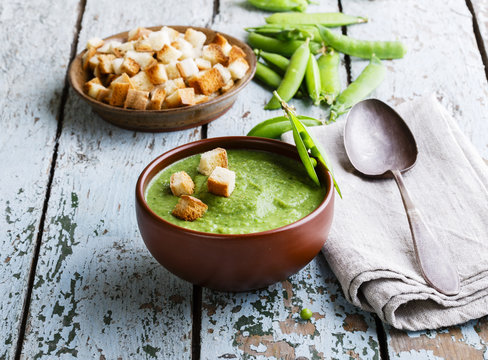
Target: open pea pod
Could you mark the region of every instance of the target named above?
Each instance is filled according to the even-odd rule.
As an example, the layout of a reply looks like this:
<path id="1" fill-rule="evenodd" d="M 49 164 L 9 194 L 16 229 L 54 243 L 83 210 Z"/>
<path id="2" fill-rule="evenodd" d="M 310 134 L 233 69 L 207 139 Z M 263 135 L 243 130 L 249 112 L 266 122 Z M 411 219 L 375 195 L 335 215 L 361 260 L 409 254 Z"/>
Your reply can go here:
<path id="1" fill-rule="evenodd" d="M 312 160 L 309 155 L 308 151 L 304 142 L 296 126 L 301 123 L 297 119 L 292 112 L 289 113 L 287 112 L 291 122 L 294 141 L 297 148 L 298 153 L 305 167 L 308 174 L 317 186 L 320 186 L 320 182 L 314 168 L 314 164 Z"/>

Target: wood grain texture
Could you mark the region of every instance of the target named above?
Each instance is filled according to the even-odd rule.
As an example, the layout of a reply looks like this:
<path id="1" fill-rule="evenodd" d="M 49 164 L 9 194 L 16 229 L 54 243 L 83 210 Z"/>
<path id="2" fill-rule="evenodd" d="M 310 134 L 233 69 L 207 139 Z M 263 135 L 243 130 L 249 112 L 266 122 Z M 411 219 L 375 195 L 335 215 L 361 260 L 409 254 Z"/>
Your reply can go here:
<path id="1" fill-rule="evenodd" d="M 145 248 L 137 228 L 134 206 L 134 189 L 138 175 L 151 159 L 180 144 L 200 139 L 200 129 L 163 134 L 136 133 L 117 128 L 102 121 L 71 91 L 68 99 L 55 173 L 37 269 L 22 355 L 23 359 L 40 358 L 122 359 L 153 358 L 170 358 L 175 354 L 182 359 L 191 357 L 191 306 L 192 286 L 172 275 L 157 263 Z M 166 1 L 157 9 L 152 1 L 119 1 L 116 5 L 110 1 L 88 1 L 83 19 L 78 52 L 82 49 L 88 38 L 95 36 L 105 36 L 141 25 L 154 25 L 182 20 L 195 25 L 204 25 L 211 17 L 212 3 L 208 1 L 202 4 L 204 11 L 178 1 Z"/>
<path id="2" fill-rule="evenodd" d="M 348 35 L 359 38 L 370 39 L 398 39 L 406 43 L 408 51 L 404 59 L 385 62 L 388 70 L 386 81 L 370 96 L 379 98 L 394 106 L 434 91 L 441 103 L 449 109 L 461 128 L 484 157 L 488 157 L 488 139 L 486 135 L 488 131 L 488 88 L 483 65 L 474 35 L 471 15 L 464 1 L 434 1 L 424 4 L 414 1 L 384 1 L 366 2 L 358 0 L 343 2 L 344 12 L 370 17 L 370 23 L 348 28 Z M 389 358 L 410 359 L 482 359 L 488 357 L 486 338 L 487 318 L 470 322 L 464 325 L 442 330 L 416 333 L 399 331 L 392 328 L 387 328 Z M 353 59 L 351 66 L 352 78 L 355 79 L 366 65 L 365 60 Z"/>
<path id="3" fill-rule="evenodd" d="M 316 259 L 298 273 L 292 276 L 287 280 L 259 291 L 239 294 L 221 293 L 205 290 L 203 296 L 202 329 L 202 359 L 234 358 L 239 359 L 348 359 L 352 358 L 379 359 L 379 353 L 374 320 L 369 314 L 363 312 L 346 302 L 336 278 L 328 267 L 320 254 Z M 313 318 L 308 321 L 302 320 L 299 315 L 300 310 L 305 307 L 313 311 Z"/>
<path id="4" fill-rule="evenodd" d="M 0 359 L 10 358 L 14 355 L 22 313 L 22 307 L 27 289 L 27 282 L 48 182 L 50 165 L 56 136 L 57 120 L 68 62 L 76 23 L 78 0 L 69 0 L 60 4 L 53 4 L 49 1 L 41 0 L 36 2 L 14 2 L 6 1 L 0 3 L 0 43 L 0 106 L 1 110 L 0 123 L 0 156 L 1 160 L 0 193 L 0 230 L 0 333 Z M 49 40 L 50 46 L 38 45 Z"/>

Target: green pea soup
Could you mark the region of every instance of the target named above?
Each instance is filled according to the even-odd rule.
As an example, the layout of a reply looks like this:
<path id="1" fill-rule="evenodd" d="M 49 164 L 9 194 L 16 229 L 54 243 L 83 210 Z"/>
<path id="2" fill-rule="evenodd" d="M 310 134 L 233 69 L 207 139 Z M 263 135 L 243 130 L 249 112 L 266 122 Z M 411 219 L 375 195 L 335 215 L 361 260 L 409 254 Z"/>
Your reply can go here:
<path id="1" fill-rule="evenodd" d="M 145 195 L 148 206 L 159 216 L 169 222 L 182 227 L 202 232 L 228 234 L 241 234 L 259 232 L 277 228 L 295 222 L 315 210 L 323 200 L 327 190 L 325 185 L 318 187 L 310 179 L 301 163 L 287 157 L 267 152 L 248 150 L 227 150 L 229 169 L 236 173 L 236 186 L 230 197 L 222 197 L 209 193 L 207 187 L 207 176 L 200 174 L 197 170 L 201 155 L 194 155 L 179 161 L 164 169 L 154 177 L 148 186 Z M 170 178 L 172 174 L 179 171 L 185 171 L 190 175 L 195 184 L 195 191 L 192 195 L 205 203 L 208 207 L 207 212 L 200 218 L 193 221 L 185 221 L 177 218 L 171 214 L 179 198 L 173 195 L 170 188 Z"/>

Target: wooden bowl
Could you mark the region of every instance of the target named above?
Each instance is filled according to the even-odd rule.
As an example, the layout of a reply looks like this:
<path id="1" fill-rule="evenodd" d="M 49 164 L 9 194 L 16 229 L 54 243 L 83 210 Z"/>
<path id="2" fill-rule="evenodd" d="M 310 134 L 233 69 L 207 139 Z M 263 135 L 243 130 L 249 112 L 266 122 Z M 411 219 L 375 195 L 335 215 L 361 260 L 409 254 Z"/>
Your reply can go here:
<path id="1" fill-rule="evenodd" d="M 84 83 L 93 77 L 90 70 L 82 70 L 82 57 L 86 50 L 76 56 L 70 65 L 68 76 L 70 84 L 79 96 L 92 106 L 93 110 L 105 120 L 117 126 L 132 130 L 154 132 L 163 132 L 180 130 L 200 126 L 218 118 L 223 114 L 233 105 L 239 92 L 244 88 L 254 75 L 256 67 L 256 58 L 251 48 L 245 43 L 231 36 L 218 32 L 228 40 L 230 44 L 239 46 L 246 54 L 246 59 L 250 66 L 245 76 L 236 82 L 233 88 L 227 92 L 207 102 L 195 105 L 161 110 L 144 110 L 124 109 L 120 107 L 112 106 L 96 100 L 88 96 L 83 90 Z M 192 26 L 169 26 L 183 34 L 190 27 L 204 33 L 207 37 L 206 43 L 212 42 L 217 32 L 210 29 Z M 104 39 L 109 40 L 127 41 L 128 32 L 123 32 Z M 153 30 L 159 30 L 161 26 L 147 28 Z"/>
<path id="2" fill-rule="evenodd" d="M 149 208 L 145 199 L 145 191 L 150 182 L 160 171 L 178 160 L 216 148 L 257 150 L 280 154 L 300 161 L 295 146 L 275 140 L 254 137 L 236 136 L 201 140 L 178 147 L 165 153 L 154 160 L 142 171 L 136 186 L 136 212 L 139 229 L 146 246 L 157 261 L 174 274 L 194 284 L 224 291 L 243 291 L 261 288 L 285 279 L 305 266 L 316 256 L 326 241 L 332 223 L 334 204 L 334 190 L 331 174 L 322 166 L 316 167 L 320 179 L 326 183 L 327 189 L 324 199 L 314 211 L 296 222 L 269 231 L 245 234 L 219 234 L 199 232 L 181 227 L 164 220 Z"/>

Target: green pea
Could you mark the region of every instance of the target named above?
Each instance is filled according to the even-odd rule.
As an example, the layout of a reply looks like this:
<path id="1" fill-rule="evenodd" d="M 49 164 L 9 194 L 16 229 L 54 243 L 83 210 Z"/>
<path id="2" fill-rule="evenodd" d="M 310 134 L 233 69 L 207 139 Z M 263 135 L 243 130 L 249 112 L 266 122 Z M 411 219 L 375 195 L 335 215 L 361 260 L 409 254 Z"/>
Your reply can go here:
<path id="1" fill-rule="evenodd" d="M 326 53 L 320 56 L 317 62 L 319 67 L 321 83 L 321 97 L 327 102 L 330 106 L 339 94 L 341 90 L 340 72 L 339 70 L 340 62 L 340 58 L 339 53 L 335 51 L 331 48 L 329 48 Z"/>
<path id="2" fill-rule="evenodd" d="M 303 308 L 300 313 L 300 317 L 304 320 L 308 320 L 312 318 L 313 314 L 311 310 L 307 308 Z"/>
<path id="3" fill-rule="evenodd" d="M 284 74 L 286 70 L 288 67 L 290 60 L 283 56 L 282 55 L 268 52 L 258 49 L 257 49 L 253 52 L 255 52 L 257 56 L 263 59 L 270 65 L 271 65 Z"/>
<path id="4" fill-rule="evenodd" d="M 256 63 L 256 68 L 255 77 L 263 83 L 268 86 L 274 90 L 274 89 L 278 88 L 282 80 L 282 77 L 274 71 L 265 65 L 259 62 Z"/>
<path id="5" fill-rule="evenodd" d="M 305 42 L 300 40 L 284 41 L 261 35 L 256 33 L 250 33 L 248 37 L 248 43 L 254 48 L 261 49 L 268 52 L 280 54 L 284 56 L 291 56 L 295 52 L 297 48 L 301 46 Z M 311 41 L 309 44 L 310 49 L 314 54 L 319 52 L 322 46 L 321 43 Z"/>
<path id="6" fill-rule="evenodd" d="M 277 92 L 284 101 L 289 101 L 295 94 L 299 88 L 305 75 L 310 52 L 308 41 L 297 48 L 290 60 L 290 62 L 282 81 L 278 87 Z M 264 109 L 276 109 L 280 108 L 280 103 L 279 99 L 273 96 Z"/>
<path id="7" fill-rule="evenodd" d="M 336 99 L 331 108 L 330 121 L 335 121 L 338 116 L 346 112 L 354 105 L 366 97 L 379 86 L 385 77 L 386 71 L 385 67 L 382 63 L 376 56 L 372 56 L 370 62 L 354 82 L 349 85 Z"/>
<path id="8" fill-rule="evenodd" d="M 301 11 L 299 12 L 305 11 L 308 5 L 308 0 L 248 0 L 249 3 L 255 7 L 262 10 L 277 12 L 286 11 Z"/>
<path id="9" fill-rule="evenodd" d="M 319 106 L 321 99 L 321 79 L 318 65 L 314 55 L 310 54 L 305 74 L 305 79 L 308 93 L 314 104 L 314 105 Z"/>
<path id="10" fill-rule="evenodd" d="M 370 59 L 373 54 L 380 59 L 393 59 L 402 58 L 406 52 L 406 47 L 399 41 L 377 41 L 359 40 L 340 34 L 334 33 L 325 27 L 318 25 L 317 27 L 325 44 L 345 54 L 361 58 Z"/>
<path id="11" fill-rule="evenodd" d="M 353 16 L 341 13 L 308 13 L 291 12 L 287 13 L 276 13 L 266 18 L 266 22 L 270 24 L 320 24 L 329 27 L 336 27 L 367 22 L 369 20 L 364 17 Z"/>
<path id="12" fill-rule="evenodd" d="M 278 139 L 284 133 L 293 129 L 289 119 L 283 115 L 278 117 L 272 118 L 264 121 L 258 124 L 250 130 L 247 136 L 254 136 L 261 137 Z M 312 126 L 316 126 L 323 125 L 322 121 L 306 116 L 302 116 L 298 115 L 297 117 L 303 125 L 308 127 Z"/>

